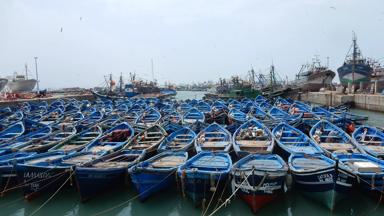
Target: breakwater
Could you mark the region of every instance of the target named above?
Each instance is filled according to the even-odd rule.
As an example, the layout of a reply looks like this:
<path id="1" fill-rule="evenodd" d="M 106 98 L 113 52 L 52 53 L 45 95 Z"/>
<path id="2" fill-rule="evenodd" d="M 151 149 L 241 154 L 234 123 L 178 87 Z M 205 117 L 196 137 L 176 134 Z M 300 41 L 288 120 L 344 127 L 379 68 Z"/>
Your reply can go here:
<path id="1" fill-rule="evenodd" d="M 333 91 L 328 91 L 324 92 L 314 92 L 300 93 L 298 96 L 300 100 L 323 105 L 330 106 L 335 106 L 346 103 L 353 103 L 356 108 L 374 111 L 384 112 L 384 95 L 374 94 L 341 94 L 337 92 Z"/>

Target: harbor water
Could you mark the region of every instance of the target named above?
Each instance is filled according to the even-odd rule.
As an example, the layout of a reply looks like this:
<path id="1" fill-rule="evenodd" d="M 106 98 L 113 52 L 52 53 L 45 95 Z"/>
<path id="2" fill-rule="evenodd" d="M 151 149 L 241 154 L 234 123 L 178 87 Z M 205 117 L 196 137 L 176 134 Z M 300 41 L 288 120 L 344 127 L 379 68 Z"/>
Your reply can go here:
<path id="1" fill-rule="evenodd" d="M 191 201 L 183 197 L 181 193 L 175 188 L 164 192 L 158 193 L 144 202 L 135 199 L 136 193 L 132 186 L 123 190 L 113 191 L 100 196 L 85 203 L 81 203 L 78 194 L 73 187 L 60 190 L 56 195 L 46 194 L 30 202 L 24 200 L 21 191 L 13 191 L 0 198 L 0 216 L 11 215 L 17 216 L 26 215 L 64 215 L 68 216 L 81 215 L 165 215 L 175 216 L 180 215 L 186 216 L 191 215 L 202 215 L 202 210 L 195 207 Z M 346 199 L 339 202 L 333 211 L 328 210 L 327 208 L 307 198 L 298 192 L 291 190 L 279 199 L 268 205 L 259 212 L 258 215 L 368 215 L 375 215 L 380 216 L 384 215 L 384 204 L 380 203 L 360 192 L 355 192 Z M 249 207 L 240 198 L 234 197 L 228 206 L 221 209 L 216 215 L 253 215 Z M 368 124 L 384 127 L 384 113 L 379 113 L 354 109 L 353 112 L 358 114 L 367 115 L 369 118 Z M 201 99 L 205 92 L 192 92 L 184 91 L 177 94 L 176 99 Z M 216 202 L 211 205 L 216 207 Z M 209 210 L 206 215 L 210 214 Z"/>

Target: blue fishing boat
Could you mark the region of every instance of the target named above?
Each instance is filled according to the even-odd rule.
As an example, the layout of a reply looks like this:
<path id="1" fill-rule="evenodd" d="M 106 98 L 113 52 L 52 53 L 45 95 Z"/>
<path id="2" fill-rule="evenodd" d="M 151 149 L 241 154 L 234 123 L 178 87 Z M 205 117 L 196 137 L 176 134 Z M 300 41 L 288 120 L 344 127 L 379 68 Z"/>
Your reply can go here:
<path id="1" fill-rule="evenodd" d="M 260 104 L 267 101 L 267 100 L 264 96 L 260 95 L 258 95 L 255 99 L 255 103 L 258 104 Z"/>
<path id="2" fill-rule="evenodd" d="M 44 192 L 56 191 L 65 185 L 70 185 L 74 178 L 74 170 L 76 166 L 97 159 L 100 155 L 96 155 L 91 152 L 79 152 L 67 155 L 64 152 L 56 151 L 36 155 L 23 160 L 16 165 L 17 178 L 21 184 L 25 199 L 30 200 L 43 193 Z"/>
<path id="3" fill-rule="evenodd" d="M 324 120 L 326 120 L 332 123 L 337 124 L 342 124 L 344 119 L 342 116 L 338 115 L 335 114 L 324 108 L 319 106 L 316 106 L 312 108 L 313 113 L 321 119 Z"/>
<path id="4" fill-rule="evenodd" d="M 181 124 L 182 120 L 182 116 L 177 112 L 176 111 L 173 111 L 169 112 L 169 113 L 162 117 L 161 121 L 164 122 L 170 122 L 176 124 Z"/>
<path id="5" fill-rule="evenodd" d="M 62 122 L 74 124 L 72 125 L 76 125 L 84 119 L 86 117 L 82 114 L 84 113 L 78 112 L 70 112 L 72 113 L 67 113 L 65 114 Z"/>
<path id="6" fill-rule="evenodd" d="M 267 112 L 269 110 L 273 108 L 273 104 L 272 106 L 268 101 L 264 101 L 264 102 L 257 104 L 256 102 L 256 105 L 260 107 L 263 111 Z"/>
<path id="7" fill-rule="evenodd" d="M 196 135 L 194 131 L 193 131 L 189 128 L 184 127 L 172 133 L 163 140 L 160 144 L 158 148 L 158 152 L 171 151 L 184 151 L 188 152 L 193 146 Z"/>
<path id="8" fill-rule="evenodd" d="M 310 106 L 301 102 L 297 101 L 294 101 L 296 102 L 292 104 L 288 112 L 292 115 L 298 114 L 302 114 L 301 118 L 301 122 L 306 126 L 304 130 L 307 131 L 315 124 L 320 120 L 320 117 L 313 113 Z M 310 127 L 309 128 L 309 129 L 306 128 Z"/>
<path id="9" fill-rule="evenodd" d="M 17 185 L 17 182 L 15 166 L 17 162 L 29 157 L 36 155 L 36 153 L 34 152 L 14 152 L 16 153 L 5 154 L 7 155 L 0 156 L 0 195 L 2 196 L 7 192 L 13 189 L 14 186 Z"/>
<path id="10" fill-rule="evenodd" d="M 280 120 L 273 117 L 268 113 L 264 111 L 258 106 L 252 106 L 247 114 L 247 116 L 249 119 L 254 118 L 261 122 L 269 128 L 272 128 L 281 122 Z"/>
<path id="11" fill-rule="evenodd" d="M 227 106 L 223 103 L 220 101 L 218 100 L 213 103 L 211 111 L 211 117 L 213 121 L 219 124 L 224 124 L 224 125 L 228 124 L 228 111 L 229 111 Z"/>
<path id="12" fill-rule="evenodd" d="M 195 107 L 201 112 L 204 112 L 202 113 L 206 114 L 211 112 L 211 107 L 207 102 L 203 101 L 199 101 L 196 105 Z"/>
<path id="13" fill-rule="evenodd" d="M 72 124 L 62 123 L 56 128 L 54 128 L 53 132 L 47 136 L 41 139 L 35 139 L 23 144 L 17 145 L 13 145 L 13 149 L 18 149 L 19 151 L 34 152 L 44 152 L 56 145 L 66 141 L 70 139 L 77 134 L 77 130 Z"/>
<path id="14" fill-rule="evenodd" d="M 275 101 L 274 106 L 275 106 L 284 111 L 288 111 L 290 107 L 293 104 L 286 99 L 281 97 L 277 97 Z"/>
<path id="15" fill-rule="evenodd" d="M 135 122 L 135 124 L 143 125 L 144 126 L 149 127 L 154 125 L 158 123 L 161 118 L 161 116 L 160 112 L 153 108 L 149 108 L 145 110 L 144 110 L 138 117 Z"/>
<path id="16" fill-rule="evenodd" d="M 275 140 L 281 151 L 279 152 L 282 157 L 287 160 L 291 154 L 319 154 L 323 153 L 320 147 L 316 145 L 314 141 L 312 140 L 306 135 L 298 129 L 286 123 L 281 123 L 272 130 L 272 134 Z"/>
<path id="17" fill-rule="evenodd" d="M 161 127 L 165 130 L 167 134 L 170 134 L 176 131 L 181 129 L 182 127 L 183 129 L 183 126 L 179 124 L 170 122 L 171 121 L 166 121 L 161 123 Z"/>
<path id="18" fill-rule="evenodd" d="M 102 136 L 103 133 L 101 127 L 96 125 L 81 132 L 76 134 L 76 135 L 67 140 L 63 141 L 52 147 L 49 151 L 62 151 L 66 153 L 80 151 L 91 143 L 95 141 Z"/>
<path id="19" fill-rule="evenodd" d="M 125 147 L 125 149 L 140 150 L 145 150 L 146 154 L 150 155 L 156 151 L 159 145 L 167 135 L 166 131 L 160 126 L 159 125 L 155 125 L 141 132 L 132 139 Z"/>
<path id="20" fill-rule="evenodd" d="M 18 122 L 14 124 L 9 126 L 10 127 L 6 128 L 0 132 L 0 143 L 3 143 L 8 142 L 20 136 L 25 132 L 25 128 L 23 122 Z"/>
<path id="21" fill-rule="evenodd" d="M 233 148 L 237 156 L 241 158 L 249 154 L 259 153 L 260 154 L 268 154 L 272 153 L 274 146 L 274 141 L 271 133 L 269 129 L 263 124 L 255 119 L 251 119 L 240 126 L 236 131 L 233 136 Z"/>
<path id="22" fill-rule="evenodd" d="M 113 189 L 118 189 L 128 184 L 129 176 L 128 169 L 143 159 L 145 155 L 145 152 L 141 150 L 130 150 L 122 149 L 122 150 L 112 153 L 76 167 L 75 173 L 76 179 L 76 183 L 80 197 L 82 202 L 86 201 L 96 196 L 105 192 L 111 191 Z"/>
<path id="23" fill-rule="evenodd" d="M 95 141 L 91 143 L 82 150 L 82 151 L 87 152 L 91 152 L 95 154 L 101 155 L 105 155 L 112 152 L 116 151 L 120 149 L 129 142 L 134 135 L 134 130 L 129 124 L 125 123 L 121 123 L 111 128 L 111 129 L 105 132 L 103 136 L 99 138 Z"/>
<path id="24" fill-rule="evenodd" d="M 289 114 L 286 112 L 276 107 L 274 107 L 269 110 L 268 114 L 274 119 L 281 122 L 285 122 L 289 124 L 294 126 L 298 126 L 301 123 L 302 113 L 296 114 Z"/>
<path id="25" fill-rule="evenodd" d="M 247 121 L 247 115 L 241 111 L 237 109 L 233 108 L 235 109 L 231 109 L 228 114 L 229 123 L 232 124 L 241 124 Z"/>
<path id="26" fill-rule="evenodd" d="M 14 112 L 8 112 L 0 116 L 0 130 L 1 130 L 13 124 L 22 120 L 23 120 L 24 116 L 23 112 L 21 111 L 16 111 Z"/>
<path id="27" fill-rule="evenodd" d="M 352 186 L 356 185 L 364 192 L 371 195 L 379 201 L 381 201 L 384 185 L 384 161 L 374 157 L 370 155 L 358 153 L 346 154 L 339 154 L 335 153 L 331 155 L 338 161 L 338 166 L 339 178 L 343 176 L 342 182 L 344 182 L 344 190 L 351 190 Z"/>
<path id="28" fill-rule="evenodd" d="M 333 124 L 325 120 L 321 120 L 311 128 L 309 134 L 311 138 L 317 145 L 323 149 L 327 156 L 331 157 L 331 153 L 342 153 L 347 154 L 364 152 L 359 145 L 352 141 L 352 138 L 344 131 L 340 128 Z"/>
<path id="29" fill-rule="evenodd" d="M 180 179 L 183 195 L 191 198 L 196 205 L 201 205 L 205 209 L 207 206 L 210 199 L 221 196 L 228 187 L 224 187 L 230 182 L 229 175 L 232 165 L 232 161 L 228 153 L 218 152 L 205 152 L 203 151 L 188 160 L 184 165 L 180 166 L 177 172 L 177 175 Z"/>
<path id="30" fill-rule="evenodd" d="M 326 206 L 331 210 L 333 210 L 336 203 L 342 197 L 338 190 L 336 183 L 337 178 L 336 169 L 336 162 L 333 160 L 321 154 L 311 155 L 299 154 L 291 155 L 289 159 L 289 167 L 291 171 L 292 176 L 295 189 L 299 190 L 306 196 L 320 202 Z"/>
<path id="31" fill-rule="evenodd" d="M 51 110 L 50 110 L 46 113 L 39 119 L 38 120 L 39 122 L 44 124 L 49 125 L 56 123 L 60 121 L 64 118 L 64 111 L 60 108 L 55 108 Z"/>
<path id="32" fill-rule="evenodd" d="M 273 154 L 251 154 L 241 159 L 233 165 L 231 172 L 232 178 L 232 191 L 237 193 L 241 199 L 245 201 L 251 208 L 254 213 L 258 212 L 263 207 L 274 200 L 278 197 L 286 192 L 286 179 L 288 167 L 280 156 Z"/>
<path id="33" fill-rule="evenodd" d="M 196 152 L 207 151 L 211 151 L 216 152 L 220 151 L 229 152 L 230 149 L 232 144 L 232 137 L 230 132 L 223 127 L 218 124 L 214 123 L 212 123 L 198 134 L 195 140 L 195 148 Z"/>
<path id="34" fill-rule="evenodd" d="M 24 133 L 11 141 L 1 143 L 0 146 L 0 155 L 3 155 L 9 153 L 14 152 L 18 150 L 20 146 L 23 146 L 33 141 L 34 140 L 40 140 L 50 135 L 52 131 L 52 127 L 43 124 L 25 119 L 26 120 L 23 120 L 25 129 Z"/>
<path id="35" fill-rule="evenodd" d="M 99 111 L 95 111 L 91 113 L 87 116 L 81 121 L 80 120 L 79 125 L 87 127 L 88 125 L 88 127 L 93 125 L 97 123 L 103 119 L 103 113 Z"/>
<path id="36" fill-rule="evenodd" d="M 205 118 L 205 117 L 204 113 L 200 112 L 199 110 L 195 108 L 191 108 L 191 109 L 184 113 L 182 117 L 182 123 L 186 125 L 193 124 L 197 122 L 204 122 Z"/>
<path id="37" fill-rule="evenodd" d="M 242 105 L 239 101 L 235 100 L 231 100 L 228 105 L 228 109 L 235 109 L 240 110 L 242 107 Z"/>
<path id="38" fill-rule="evenodd" d="M 182 103 L 177 107 L 177 111 L 182 114 L 186 112 L 192 108 L 192 106 L 190 104 L 186 103 Z"/>
<path id="39" fill-rule="evenodd" d="M 375 157 L 383 160 L 384 158 L 384 132 L 375 127 L 367 126 L 360 126 L 353 132 L 352 136 L 353 142 L 358 143 L 361 148 L 367 153 Z"/>
<path id="40" fill-rule="evenodd" d="M 181 151 L 175 152 L 164 152 L 157 155 L 130 168 L 129 173 L 131 177 L 132 182 L 135 186 L 139 194 L 139 199 L 143 201 L 153 194 L 159 191 L 164 190 L 172 186 L 176 185 L 176 170 L 187 161 L 188 157 L 188 153 Z"/>

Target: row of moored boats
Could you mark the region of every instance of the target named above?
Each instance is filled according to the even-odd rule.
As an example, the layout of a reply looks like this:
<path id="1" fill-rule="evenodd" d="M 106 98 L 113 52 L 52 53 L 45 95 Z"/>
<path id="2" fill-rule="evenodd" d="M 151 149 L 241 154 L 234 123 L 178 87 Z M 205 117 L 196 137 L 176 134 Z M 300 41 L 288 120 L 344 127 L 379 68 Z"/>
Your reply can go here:
<path id="1" fill-rule="evenodd" d="M 21 188 L 26 199 L 32 199 L 40 194 L 56 192 L 66 185 L 76 187 L 83 202 L 110 190 L 132 183 L 137 190 L 139 199 L 143 201 L 161 190 L 178 186 L 182 195 L 190 198 L 195 204 L 207 209 L 235 194 L 245 201 L 254 213 L 287 191 L 288 179 L 292 179 L 293 188 L 332 209 L 341 198 L 348 199 L 348 195 L 355 187 L 375 197 L 382 197 L 384 185 L 384 135 L 383 130 L 372 126 L 362 125 L 355 121 L 358 117 L 345 109 L 314 106 L 298 101 L 281 98 L 267 99 L 259 95 L 256 99 L 231 100 L 191 100 L 181 101 L 161 100 L 154 98 L 141 99 L 81 101 L 75 100 L 57 100 L 49 104 L 45 102 L 24 103 L 16 107 L 0 108 L 0 190 L 2 194 Z"/>

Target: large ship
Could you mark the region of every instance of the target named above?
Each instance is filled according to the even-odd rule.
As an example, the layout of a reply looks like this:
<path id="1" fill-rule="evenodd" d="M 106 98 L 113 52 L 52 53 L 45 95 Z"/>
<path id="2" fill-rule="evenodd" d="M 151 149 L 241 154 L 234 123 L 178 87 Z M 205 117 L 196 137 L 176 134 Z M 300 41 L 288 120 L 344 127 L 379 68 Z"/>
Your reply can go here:
<path id="1" fill-rule="evenodd" d="M 2 91 L 6 85 L 8 81 L 8 80 L 4 78 L 0 78 L 0 91 Z"/>
<path id="2" fill-rule="evenodd" d="M 347 55 L 343 65 L 337 69 L 341 84 L 345 87 L 350 83 L 358 87 L 361 82 L 364 90 L 370 85 L 370 81 L 372 70 L 372 68 L 367 60 L 363 57 L 359 48 L 356 42 L 358 40 L 354 34 L 353 37 L 353 42 L 351 48 Z"/>
<path id="3" fill-rule="evenodd" d="M 35 88 L 37 81 L 36 79 L 28 79 L 25 75 L 15 74 L 13 78 L 8 80 L 8 84 L 7 85 L 12 92 L 29 92 L 33 90 Z"/>
<path id="4" fill-rule="evenodd" d="M 15 72 L 13 76 L 8 78 L 8 81 L 7 85 L 8 87 L 13 93 L 18 92 L 28 92 L 32 91 L 35 87 L 37 83 L 37 80 L 35 79 L 29 79 L 28 76 L 28 67 L 29 66 L 25 65 L 25 75 L 21 74 L 19 74 Z"/>
<path id="5" fill-rule="evenodd" d="M 313 64 L 306 64 L 302 66 L 294 81 L 292 83 L 293 86 L 301 90 L 302 91 L 318 91 L 322 88 L 330 88 L 332 84 L 332 81 L 336 74 L 326 66 L 321 65 L 321 64 L 320 60 L 316 57 L 312 63 Z"/>
<path id="6" fill-rule="evenodd" d="M 378 62 L 376 61 L 372 61 L 372 68 L 373 68 L 371 76 L 371 86 L 377 85 L 376 88 L 377 93 L 381 93 L 382 91 L 384 94 L 384 66 Z"/>

